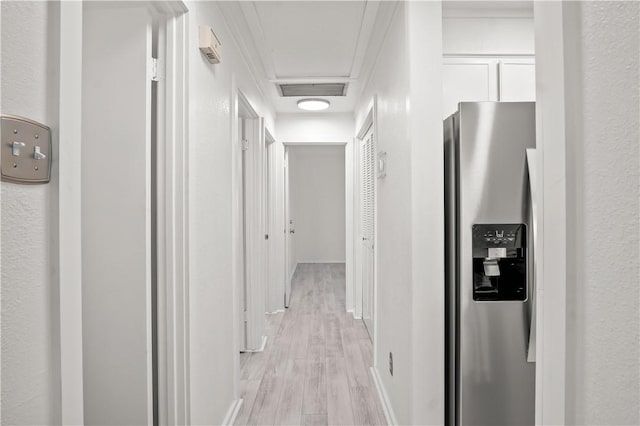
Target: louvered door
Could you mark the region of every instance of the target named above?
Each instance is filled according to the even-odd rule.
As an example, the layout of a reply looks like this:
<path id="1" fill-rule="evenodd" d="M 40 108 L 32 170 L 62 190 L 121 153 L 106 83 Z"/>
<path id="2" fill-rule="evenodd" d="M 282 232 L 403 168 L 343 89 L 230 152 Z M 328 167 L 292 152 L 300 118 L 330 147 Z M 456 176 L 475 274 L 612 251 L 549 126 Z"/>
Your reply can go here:
<path id="1" fill-rule="evenodd" d="M 362 141 L 360 147 L 361 169 L 361 221 L 362 253 L 362 318 L 371 338 L 373 335 L 373 319 L 374 257 L 375 213 L 375 160 L 374 137 L 373 132 L 370 130 Z"/>

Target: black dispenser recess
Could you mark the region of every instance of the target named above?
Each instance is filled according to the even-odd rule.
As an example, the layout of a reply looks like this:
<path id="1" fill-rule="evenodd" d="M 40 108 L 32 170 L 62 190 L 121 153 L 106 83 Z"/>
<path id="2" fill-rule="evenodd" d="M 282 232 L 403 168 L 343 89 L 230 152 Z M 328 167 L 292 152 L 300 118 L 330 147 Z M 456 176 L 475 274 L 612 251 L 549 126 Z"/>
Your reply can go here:
<path id="1" fill-rule="evenodd" d="M 527 297 L 527 279 L 526 224 L 474 224 L 473 229 L 473 301 L 525 301 Z"/>

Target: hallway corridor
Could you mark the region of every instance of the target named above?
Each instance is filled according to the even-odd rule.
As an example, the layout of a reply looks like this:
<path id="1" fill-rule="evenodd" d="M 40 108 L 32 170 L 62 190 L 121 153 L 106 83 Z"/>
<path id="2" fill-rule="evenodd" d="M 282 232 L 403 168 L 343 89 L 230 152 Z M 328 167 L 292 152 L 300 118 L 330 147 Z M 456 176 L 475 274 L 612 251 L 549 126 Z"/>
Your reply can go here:
<path id="1" fill-rule="evenodd" d="M 241 353 L 241 397 L 245 400 L 234 424 L 267 425 L 279 424 L 294 425 L 386 425 L 384 416 L 369 369 L 372 364 L 372 345 L 362 321 L 353 319 L 350 313 L 345 312 L 345 264 L 299 264 L 293 279 L 290 307 L 283 313 L 267 315 L 267 344 L 264 352 Z"/>

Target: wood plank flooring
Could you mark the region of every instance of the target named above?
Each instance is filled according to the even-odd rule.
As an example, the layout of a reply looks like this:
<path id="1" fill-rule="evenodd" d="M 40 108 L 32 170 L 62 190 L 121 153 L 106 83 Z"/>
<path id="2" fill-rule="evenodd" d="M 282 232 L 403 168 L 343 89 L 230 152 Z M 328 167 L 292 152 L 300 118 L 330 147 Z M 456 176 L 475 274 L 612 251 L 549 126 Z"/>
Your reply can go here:
<path id="1" fill-rule="evenodd" d="M 345 312 L 345 273 L 344 264 L 299 264 L 294 276 L 290 306 L 285 313 L 267 315 L 267 344 L 263 353 L 241 353 L 241 395 L 244 401 L 235 423 L 237 425 L 386 425 L 385 419 L 369 369 L 372 358 L 372 345 L 362 321 L 353 319 L 352 314 Z"/>

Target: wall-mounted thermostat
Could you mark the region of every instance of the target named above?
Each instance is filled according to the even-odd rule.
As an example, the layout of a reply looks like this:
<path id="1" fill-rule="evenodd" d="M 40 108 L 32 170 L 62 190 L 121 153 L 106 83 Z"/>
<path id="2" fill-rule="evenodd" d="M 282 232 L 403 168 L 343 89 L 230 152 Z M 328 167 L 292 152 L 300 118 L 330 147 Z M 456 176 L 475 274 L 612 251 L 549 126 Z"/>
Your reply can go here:
<path id="1" fill-rule="evenodd" d="M 2 181 L 27 184 L 48 183 L 50 179 L 51 151 L 51 133 L 49 127 L 25 118 L 7 115 L 0 116 L 1 141 L 0 164 Z"/>
<path id="2" fill-rule="evenodd" d="M 221 44 L 219 40 L 211 27 L 205 26 L 199 26 L 199 47 L 201 51 L 207 58 L 209 62 L 213 64 L 217 64 L 221 62 Z"/>
<path id="3" fill-rule="evenodd" d="M 382 179 L 386 177 L 387 173 L 387 153 L 382 151 L 378 153 L 377 164 L 377 175 L 378 179 Z"/>

